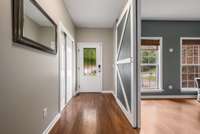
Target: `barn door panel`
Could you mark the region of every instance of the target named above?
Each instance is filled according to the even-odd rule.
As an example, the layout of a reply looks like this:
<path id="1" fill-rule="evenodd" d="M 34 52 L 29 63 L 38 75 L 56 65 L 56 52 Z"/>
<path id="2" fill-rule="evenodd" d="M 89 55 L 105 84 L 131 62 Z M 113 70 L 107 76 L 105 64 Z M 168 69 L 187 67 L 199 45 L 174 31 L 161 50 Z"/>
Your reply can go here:
<path id="1" fill-rule="evenodd" d="M 137 23 L 136 4 L 137 0 L 129 0 L 129 1 L 123 12 L 120 17 L 117 23 L 116 29 L 117 35 L 116 33 L 117 42 L 116 46 L 117 50 L 116 57 L 116 89 L 117 93 L 116 94 L 117 99 L 120 106 L 127 118 L 129 120 L 133 127 L 139 127 L 139 123 L 138 125 L 139 120 L 138 116 L 139 108 L 139 101 L 138 96 L 140 91 L 138 85 L 138 68 L 137 64 L 138 66 L 137 60 L 138 62 L 138 48 L 137 44 L 138 44 Z"/>

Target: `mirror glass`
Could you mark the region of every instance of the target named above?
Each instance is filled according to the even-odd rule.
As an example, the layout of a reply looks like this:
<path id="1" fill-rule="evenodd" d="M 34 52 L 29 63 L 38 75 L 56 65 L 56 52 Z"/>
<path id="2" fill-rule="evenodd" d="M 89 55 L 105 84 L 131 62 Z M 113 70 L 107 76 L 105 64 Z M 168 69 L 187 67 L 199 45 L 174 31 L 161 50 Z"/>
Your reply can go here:
<path id="1" fill-rule="evenodd" d="M 23 33 L 23 37 L 28 39 L 38 44 L 42 45 L 51 49 L 54 50 L 56 46 L 55 41 L 56 43 L 56 30 L 55 25 L 51 22 L 47 16 L 43 14 L 33 2 L 34 1 L 28 0 L 24 0 L 24 13 Z"/>

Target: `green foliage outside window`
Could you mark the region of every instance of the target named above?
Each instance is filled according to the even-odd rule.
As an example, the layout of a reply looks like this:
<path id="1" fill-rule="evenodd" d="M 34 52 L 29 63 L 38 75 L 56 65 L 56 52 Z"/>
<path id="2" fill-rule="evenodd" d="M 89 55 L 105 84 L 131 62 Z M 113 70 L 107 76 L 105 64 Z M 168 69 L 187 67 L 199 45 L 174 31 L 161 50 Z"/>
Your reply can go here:
<path id="1" fill-rule="evenodd" d="M 96 48 L 84 48 L 84 74 L 87 75 L 95 75 L 96 73 Z"/>
<path id="2" fill-rule="evenodd" d="M 146 64 L 144 63 L 148 64 L 146 63 L 152 63 L 152 64 L 156 63 L 156 54 L 155 50 L 142 50 L 142 63 Z"/>

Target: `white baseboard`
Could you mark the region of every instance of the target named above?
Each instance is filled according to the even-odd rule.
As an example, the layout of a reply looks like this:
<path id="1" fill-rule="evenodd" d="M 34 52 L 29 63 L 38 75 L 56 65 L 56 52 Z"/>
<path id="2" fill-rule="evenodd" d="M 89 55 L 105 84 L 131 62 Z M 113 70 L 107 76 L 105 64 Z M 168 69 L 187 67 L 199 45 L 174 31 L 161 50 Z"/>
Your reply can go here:
<path id="1" fill-rule="evenodd" d="M 99 90 L 94 91 L 88 90 L 80 90 L 75 92 L 77 93 L 75 94 L 82 93 L 101 93 L 103 91 Z"/>
<path id="2" fill-rule="evenodd" d="M 194 99 L 198 97 L 195 95 L 147 95 L 145 96 L 141 96 L 141 99 L 191 99 L 189 98 Z"/>
<path id="3" fill-rule="evenodd" d="M 49 134 L 49 133 L 56 123 L 60 118 L 61 115 L 59 114 L 61 113 L 57 114 L 47 127 L 43 132 L 42 134 Z"/>
<path id="4" fill-rule="evenodd" d="M 93 91 L 95 92 L 87 91 L 76 91 L 75 95 L 76 94 L 83 93 L 100 93 L 109 94 L 113 94 L 114 97 L 114 92 L 112 91 L 106 90 L 102 90 L 104 91 Z"/>
<path id="5" fill-rule="evenodd" d="M 113 94 L 114 97 L 114 92 L 113 91 L 103 90 L 102 93 L 107 94 Z"/>

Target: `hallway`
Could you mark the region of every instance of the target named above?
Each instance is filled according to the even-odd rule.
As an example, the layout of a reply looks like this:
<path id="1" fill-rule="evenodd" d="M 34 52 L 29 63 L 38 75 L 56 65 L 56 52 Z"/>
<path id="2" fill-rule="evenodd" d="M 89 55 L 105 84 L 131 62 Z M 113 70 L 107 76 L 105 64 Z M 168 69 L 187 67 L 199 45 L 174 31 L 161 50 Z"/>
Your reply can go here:
<path id="1" fill-rule="evenodd" d="M 52 130 L 50 134 L 137 134 L 136 130 L 133 129 L 121 111 L 114 98 L 111 94 L 95 94 L 83 93 L 73 98 L 66 107 L 62 114 L 60 119 L 57 123 Z"/>

